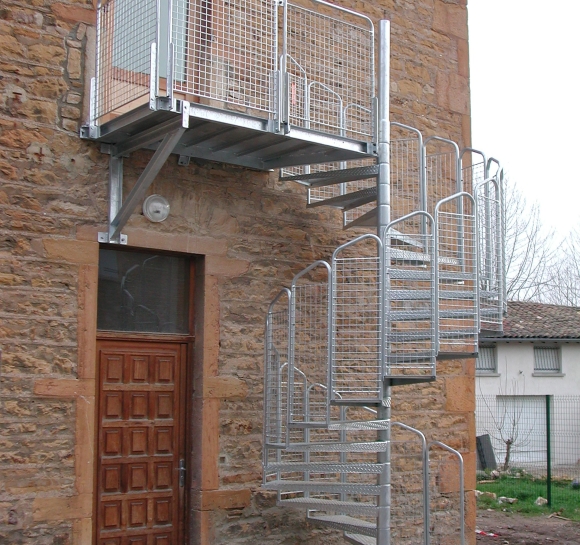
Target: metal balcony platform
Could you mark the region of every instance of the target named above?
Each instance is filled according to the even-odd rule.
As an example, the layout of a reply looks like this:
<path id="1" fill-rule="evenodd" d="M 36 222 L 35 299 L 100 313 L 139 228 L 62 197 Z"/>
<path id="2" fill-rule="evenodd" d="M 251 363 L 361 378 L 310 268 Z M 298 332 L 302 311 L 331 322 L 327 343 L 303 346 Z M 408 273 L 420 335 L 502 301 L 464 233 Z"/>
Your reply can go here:
<path id="1" fill-rule="evenodd" d="M 153 110 L 146 104 L 119 116 L 93 129 L 92 134 L 86 129 L 81 133 L 85 137 L 111 146 L 111 155 L 122 157 L 138 149 L 157 150 L 165 135 L 181 128 L 185 129 L 171 152 L 183 158 L 192 158 L 216 161 L 264 171 L 299 165 L 367 158 L 373 156 L 373 147 L 371 143 L 297 127 L 287 127 L 286 131 L 276 132 L 274 121 L 199 104 L 177 101 L 177 107 L 172 111 L 160 108 Z"/>

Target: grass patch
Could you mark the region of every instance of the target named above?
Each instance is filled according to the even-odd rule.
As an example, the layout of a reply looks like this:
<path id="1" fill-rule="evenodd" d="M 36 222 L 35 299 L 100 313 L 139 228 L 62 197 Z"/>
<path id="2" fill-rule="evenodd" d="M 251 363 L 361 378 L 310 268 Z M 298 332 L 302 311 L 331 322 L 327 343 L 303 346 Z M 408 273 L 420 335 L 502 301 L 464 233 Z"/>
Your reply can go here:
<path id="1" fill-rule="evenodd" d="M 518 502 L 514 504 L 498 503 L 497 499 L 481 496 L 477 500 L 478 508 L 491 509 L 500 511 L 515 512 L 531 515 L 545 515 L 558 512 L 562 516 L 573 520 L 580 521 L 580 489 L 573 489 L 570 481 L 560 480 L 552 482 L 552 506 L 538 506 L 534 503 L 538 497 L 547 498 L 547 484 L 545 479 L 538 479 L 528 476 L 517 477 L 505 474 L 492 482 L 477 482 L 477 490 L 495 493 L 498 499 L 502 496 L 510 498 L 517 498 Z"/>

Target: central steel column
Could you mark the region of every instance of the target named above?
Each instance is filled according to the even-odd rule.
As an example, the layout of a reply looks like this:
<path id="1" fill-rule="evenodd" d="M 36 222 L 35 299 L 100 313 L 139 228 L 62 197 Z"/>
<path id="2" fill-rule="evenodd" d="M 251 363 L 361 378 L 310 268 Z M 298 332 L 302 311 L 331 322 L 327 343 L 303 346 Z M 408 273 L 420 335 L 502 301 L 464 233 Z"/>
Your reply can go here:
<path id="1" fill-rule="evenodd" d="M 387 238 L 387 227 L 390 221 L 390 133 L 389 109 L 390 65 L 390 22 L 386 20 L 381 20 L 379 28 L 379 69 L 378 92 L 378 151 L 377 204 L 377 234 L 383 242 L 385 250 L 385 272 L 390 265 L 389 244 Z M 378 454 L 378 463 L 385 463 L 385 468 L 379 476 L 380 494 L 378 501 L 377 534 L 377 545 L 391 545 L 391 539 L 391 434 L 390 429 L 379 432 L 379 439 L 387 442 L 386 450 Z M 383 389 L 383 401 L 378 410 L 378 419 L 391 419 L 391 386 L 388 382 Z M 383 327 L 380 335 L 381 343 L 381 365 L 383 378 L 386 368 L 386 357 L 388 348 L 386 344 L 386 335 L 385 306 L 383 301 L 381 305 L 383 316 Z M 385 274 L 383 293 L 387 293 L 390 288 Z"/>

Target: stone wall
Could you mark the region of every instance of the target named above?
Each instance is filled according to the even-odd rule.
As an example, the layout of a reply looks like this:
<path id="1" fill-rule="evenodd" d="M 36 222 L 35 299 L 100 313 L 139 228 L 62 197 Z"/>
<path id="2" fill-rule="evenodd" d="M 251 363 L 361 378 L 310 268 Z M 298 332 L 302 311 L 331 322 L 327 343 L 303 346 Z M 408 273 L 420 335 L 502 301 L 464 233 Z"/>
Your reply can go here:
<path id="1" fill-rule="evenodd" d="M 0 342 L 2 357 L 0 372 L 0 542 L 15 544 L 91 544 L 93 503 L 96 301 L 98 252 L 97 235 L 106 222 L 108 158 L 96 144 L 79 140 L 78 130 L 87 113 L 87 83 L 94 66 L 94 8 L 90 1 L 68 2 L 5 0 L 0 8 Z M 176 251 L 198 256 L 194 413 L 193 431 L 197 432 L 192 461 L 190 535 L 195 543 L 328 543 L 341 542 L 336 533 L 306 527 L 302 514 L 276 509 L 272 496 L 260 491 L 263 322 L 269 300 L 296 272 L 315 259 L 328 257 L 336 246 L 353 235 L 342 231 L 339 213 L 324 209 L 306 209 L 303 188 L 278 181 L 276 173 L 264 173 L 200 160 L 182 168 L 172 155 L 149 191 L 165 195 L 173 207 L 168 221 L 152 225 L 139 212 L 132 216 L 126 229 L 131 246 Z M 392 119 L 468 145 L 470 137 L 466 8 L 464 0 L 373 1 L 343 0 L 340 4 L 392 22 Z M 394 416 L 461 450 L 466 458 L 467 488 L 474 488 L 474 365 L 472 359 L 438 363 L 438 382 L 420 387 L 399 387 L 394 394 Z M 125 186 L 129 189 L 152 155 L 142 150 L 125 159 Z M 443 488 L 456 486 L 452 466 L 444 466 L 438 481 Z M 474 537 L 474 502 L 469 492 L 468 538 Z"/>

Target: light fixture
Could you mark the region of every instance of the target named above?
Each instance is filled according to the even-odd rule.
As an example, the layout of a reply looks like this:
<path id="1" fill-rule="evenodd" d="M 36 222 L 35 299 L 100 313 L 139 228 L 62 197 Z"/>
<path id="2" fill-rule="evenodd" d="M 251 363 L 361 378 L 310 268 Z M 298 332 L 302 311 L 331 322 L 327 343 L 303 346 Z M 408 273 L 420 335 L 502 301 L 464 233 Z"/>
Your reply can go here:
<path id="1" fill-rule="evenodd" d="M 146 198 L 143 204 L 143 214 L 152 222 L 162 222 L 168 217 L 170 210 L 169 202 L 162 195 L 154 194 Z"/>

